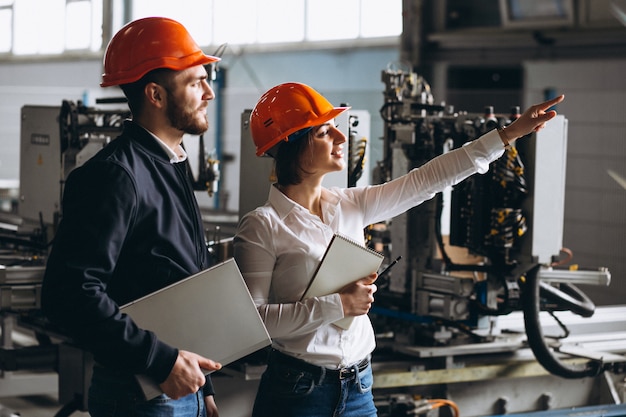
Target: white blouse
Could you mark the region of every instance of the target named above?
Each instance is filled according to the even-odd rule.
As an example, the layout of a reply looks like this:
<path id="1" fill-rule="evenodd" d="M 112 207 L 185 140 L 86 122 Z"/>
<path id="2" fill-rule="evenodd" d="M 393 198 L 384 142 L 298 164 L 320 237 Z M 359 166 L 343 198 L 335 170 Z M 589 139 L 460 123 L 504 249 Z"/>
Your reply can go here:
<path id="1" fill-rule="evenodd" d="M 361 187 L 323 189 L 321 194 L 323 220 L 281 193 L 275 186 L 271 186 L 267 203 L 242 217 L 234 241 L 234 256 L 272 339 L 274 348 L 314 364 L 334 369 L 351 365 L 367 357 L 376 346 L 372 325 L 367 315 L 356 316 L 349 329 L 345 330 L 331 324 L 344 316 L 339 293 L 300 300 L 334 233 L 339 232 L 360 242 L 364 239 L 363 230 L 368 225 L 390 219 L 431 198 L 437 193 L 475 173 L 486 173 L 491 163 L 504 153 L 503 143 L 494 129 L 480 138 L 434 159 L 402 176 L 384 184 Z"/>

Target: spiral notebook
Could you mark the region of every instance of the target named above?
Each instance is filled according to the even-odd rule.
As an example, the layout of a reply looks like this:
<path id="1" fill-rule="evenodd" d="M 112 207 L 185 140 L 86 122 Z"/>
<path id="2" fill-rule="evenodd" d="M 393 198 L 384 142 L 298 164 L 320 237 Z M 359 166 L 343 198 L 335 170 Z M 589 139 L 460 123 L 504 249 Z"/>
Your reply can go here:
<path id="1" fill-rule="evenodd" d="M 355 241 L 349 237 L 336 232 L 331 240 L 320 263 L 303 295 L 302 299 L 331 294 L 337 292 L 347 285 L 369 275 L 378 270 L 383 260 L 384 255 Z M 344 329 L 348 329 L 352 323 L 353 317 L 347 317 L 332 324 Z"/>
<path id="2" fill-rule="evenodd" d="M 225 261 L 121 307 L 121 311 L 127 314 L 142 328 L 153 331 L 160 340 L 178 348 L 196 353 L 221 363 L 224 366 L 269 345 L 271 340 L 235 261 L 231 258 Z M 147 400 L 149 400 L 163 393 L 156 383 L 145 375 L 138 375 L 137 379 Z"/>

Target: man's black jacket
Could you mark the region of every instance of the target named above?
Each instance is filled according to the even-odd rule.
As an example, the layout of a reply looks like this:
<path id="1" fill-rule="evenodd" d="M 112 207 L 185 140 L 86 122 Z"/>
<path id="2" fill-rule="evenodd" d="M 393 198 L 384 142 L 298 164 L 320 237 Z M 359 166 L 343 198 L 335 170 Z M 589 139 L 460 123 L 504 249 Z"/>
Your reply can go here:
<path id="1" fill-rule="evenodd" d="M 153 333 L 138 328 L 129 317 L 120 314 L 119 306 L 175 282 L 210 266 L 200 211 L 184 163 L 172 164 L 163 149 L 147 131 L 131 121 L 126 121 L 121 135 L 83 165 L 70 172 L 64 188 L 61 219 L 47 264 L 42 288 L 42 309 L 49 319 L 81 346 L 91 352 L 98 363 L 108 368 L 146 374 L 160 383 L 170 374 L 179 350 L 158 340 Z M 213 394 L 209 378 L 204 394 Z M 167 310 L 154 313 L 167 315 Z"/>

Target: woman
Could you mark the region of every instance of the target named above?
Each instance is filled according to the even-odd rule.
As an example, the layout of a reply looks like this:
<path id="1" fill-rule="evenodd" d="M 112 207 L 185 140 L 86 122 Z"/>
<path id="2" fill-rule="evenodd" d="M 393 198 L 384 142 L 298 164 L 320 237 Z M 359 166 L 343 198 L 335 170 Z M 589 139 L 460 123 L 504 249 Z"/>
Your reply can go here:
<path id="1" fill-rule="evenodd" d="M 372 375 L 369 358 L 375 346 L 374 332 L 367 314 L 374 300 L 376 272 L 333 294 L 300 300 L 333 234 L 339 232 L 361 243 L 366 225 L 389 219 L 431 198 L 437 193 L 477 172 L 482 173 L 518 138 L 543 127 L 556 113 L 547 109 L 563 100 L 563 96 L 531 107 L 508 127 L 490 132 L 463 147 L 441 156 L 399 178 L 382 185 L 350 188 L 323 188 L 322 183 L 325 174 L 345 169 L 343 154 L 346 136 L 334 126 L 333 119 L 348 108 L 335 107 L 311 87 L 298 83 L 285 83 L 272 88 L 261 97 L 251 114 L 250 127 L 258 155 L 268 154 L 274 158 L 277 181 L 270 188 L 268 203 L 242 217 L 234 241 L 234 255 L 273 341 L 268 367 L 261 380 L 253 412 L 253 417 L 326 416 L 362 417 L 377 416 L 372 394 Z M 332 324 L 343 317 L 355 317 L 347 331 Z"/>

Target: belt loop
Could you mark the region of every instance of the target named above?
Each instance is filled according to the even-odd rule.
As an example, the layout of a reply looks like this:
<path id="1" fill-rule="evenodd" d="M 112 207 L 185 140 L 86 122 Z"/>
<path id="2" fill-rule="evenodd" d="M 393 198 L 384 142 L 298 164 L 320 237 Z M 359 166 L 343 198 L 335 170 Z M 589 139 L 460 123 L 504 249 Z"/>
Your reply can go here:
<path id="1" fill-rule="evenodd" d="M 321 385 L 325 379 L 326 373 L 326 368 L 322 367 L 320 367 L 320 372 L 319 377 L 317 383 L 317 385 Z"/>
<path id="2" fill-rule="evenodd" d="M 355 377 L 355 381 L 360 381 L 360 374 L 359 365 L 362 363 L 356 363 L 358 364 L 354 364 L 352 367 L 354 370 Z"/>

